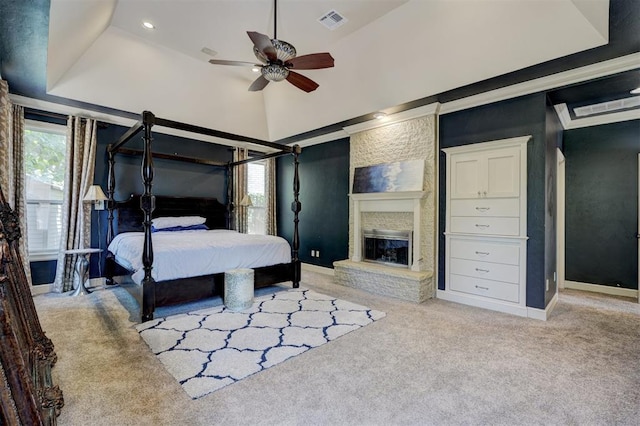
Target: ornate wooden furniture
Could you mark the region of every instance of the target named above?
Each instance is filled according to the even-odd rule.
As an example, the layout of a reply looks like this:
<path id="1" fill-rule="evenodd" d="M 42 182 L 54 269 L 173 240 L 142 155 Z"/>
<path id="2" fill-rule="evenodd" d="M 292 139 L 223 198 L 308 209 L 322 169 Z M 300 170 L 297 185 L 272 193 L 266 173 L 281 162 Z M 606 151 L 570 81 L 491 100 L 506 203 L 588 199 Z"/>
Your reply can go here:
<path id="1" fill-rule="evenodd" d="M 6 201 L 0 187 L 0 425 L 55 425 L 61 408 L 64 404 L 61 390 L 52 384 L 51 369 L 57 360 L 52 342 L 45 335 L 40 325 L 26 277 L 21 256 L 18 249 L 18 244 L 21 234 L 16 215 Z"/>
<path id="2" fill-rule="evenodd" d="M 144 244 L 142 260 L 144 267 L 144 278 L 140 286 L 140 293 L 138 299 L 141 305 L 142 321 L 152 320 L 155 307 L 223 294 L 224 274 L 160 282 L 155 282 L 151 274 L 154 259 L 151 226 L 153 217 L 166 216 L 198 215 L 208 217 L 207 226 L 215 228 L 229 228 L 234 207 L 232 201 L 232 172 L 233 167 L 253 161 L 285 155 L 292 155 L 294 160 L 294 171 L 293 184 L 294 200 L 291 206 L 294 216 L 294 230 L 290 264 L 281 264 L 255 269 L 255 286 L 259 287 L 292 280 L 294 289 L 299 286 L 301 271 L 299 252 L 298 215 L 302 208 L 298 198 L 300 185 L 298 170 L 298 155 L 302 152 L 299 146 L 289 146 L 227 133 L 159 118 L 150 112 L 146 111 L 142 113 L 141 121 L 132 126 L 121 138 L 107 147 L 109 166 L 108 189 L 108 218 L 107 245 L 113 240 L 115 234 L 114 221 L 116 209 L 118 213 L 118 233 L 127 231 L 121 225 L 127 221 L 135 221 L 138 229 L 130 229 L 144 232 Z M 227 197 L 229 201 L 226 206 L 210 199 L 193 199 L 173 197 L 157 197 L 151 193 L 154 174 L 153 157 L 159 155 L 152 152 L 152 129 L 154 125 L 232 140 L 267 146 L 279 150 L 276 152 L 233 163 L 217 163 L 210 161 L 176 157 L 175 159 L 202 163 L 226 168 L 228 176 Z M 140 132 L 143 132 L 144 149 L 140 152 L 142 156 L 141 173 L 145 192 L 126 203 L 118 203 L 114 198 L 116 181 L 115 176 L 115 157 L 117 153 L 135 153 L 122 147 Z M 114 264 L 114 257 L 107 255 L 107 283 L 112 283 Z M 172 158 L 163 154 L 161 158 Z M 130 209 L 135 204 L 135 210 Z"/>

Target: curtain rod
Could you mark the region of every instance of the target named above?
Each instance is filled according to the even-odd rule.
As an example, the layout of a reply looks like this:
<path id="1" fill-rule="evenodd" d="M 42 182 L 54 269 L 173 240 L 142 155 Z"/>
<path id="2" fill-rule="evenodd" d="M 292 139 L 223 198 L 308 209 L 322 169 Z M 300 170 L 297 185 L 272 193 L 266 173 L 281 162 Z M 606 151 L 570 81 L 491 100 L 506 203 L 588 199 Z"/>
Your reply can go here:
<path id="1" fill-rule="evenodd" d="M 59 113 L 45 111 L 31 108 L 32 107 L 24 107 L 26 113 L 41 117 L 45 117 L 63 120 L 66 122 L 69 118 L 70 115 Z M 97 126 L 99 128 L 107 128 L 109 124 L 96 120 Z M 82 116 L 75 116 L 79 118 L 90 119 L 90 118 Z"/>
<path id="2" fill-rule="evenodd" d="M 25 113 L 27 113 L 44 117 L 54 118 L 66 120 L 68 119 L 68 115 L 39 110 L 29 107 L 24 107 L 25 109 Z"/>

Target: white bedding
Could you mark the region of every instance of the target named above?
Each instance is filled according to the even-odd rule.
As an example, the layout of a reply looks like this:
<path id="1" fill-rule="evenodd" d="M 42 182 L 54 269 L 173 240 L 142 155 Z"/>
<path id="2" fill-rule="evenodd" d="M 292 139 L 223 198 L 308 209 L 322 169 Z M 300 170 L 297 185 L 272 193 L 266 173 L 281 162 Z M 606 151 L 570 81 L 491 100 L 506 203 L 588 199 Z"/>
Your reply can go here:
<path id="1" fill-rule="evenodd" d="M 153 253 L 154 257 L 152 273 L 154 280 L 159 281 L 213 274 L 236 268 L 251 268 L 291 262 L 291 253 L 289 244 L 285 239 L 276 236 L 244 234 L 228 230 L 195 230 L 175 232 L 152 232 Z M 144 277 L 144 272 L 142 260 L 144 232 L 129 232 L 117 235 L 109 245 L 108 250 L 113 253 L 117 262 L 133 272 L 132 279 L 139 284 Z"/>

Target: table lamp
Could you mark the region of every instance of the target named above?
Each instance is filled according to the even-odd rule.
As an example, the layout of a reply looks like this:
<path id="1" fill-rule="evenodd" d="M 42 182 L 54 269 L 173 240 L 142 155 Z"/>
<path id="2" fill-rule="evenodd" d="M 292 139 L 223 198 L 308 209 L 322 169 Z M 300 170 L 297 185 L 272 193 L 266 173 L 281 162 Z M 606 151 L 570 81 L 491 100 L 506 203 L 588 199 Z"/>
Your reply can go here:
<path id="1" fill-rule="evenodd" d="M 84 196 L 83 201 L 89 201 L 93 203 L 95 210 L 104 210 L 104 201 L 108 199 L 99 185 L 91 185 Z"/>

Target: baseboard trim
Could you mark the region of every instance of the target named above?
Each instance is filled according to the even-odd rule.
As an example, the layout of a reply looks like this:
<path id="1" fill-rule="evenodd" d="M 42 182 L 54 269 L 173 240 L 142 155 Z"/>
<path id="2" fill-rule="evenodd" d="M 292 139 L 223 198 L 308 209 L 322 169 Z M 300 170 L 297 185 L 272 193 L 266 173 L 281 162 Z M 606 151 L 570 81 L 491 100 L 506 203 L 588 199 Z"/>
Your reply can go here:
<path id="1" fill-rule="evenodd" d="M 572 289 L 607 294 L 611 295 L 627 297 L 632 298 L 638 298 L 638 290 L 598 284 L 594 284 L 564 280 L 564 289 Z"/>
<path id="2" fill-rule="evenodd" d="M 515 315 L 522 317 L 528 317 L 527 308 L 519 305 L 507 304 L 496 301 L 455 292 L 442 290 L 438 289 L 435 296 L 440 299 L 463 304 Z"/>
<path id="3" fill-rule="evenodd" d="M 31 293 L 33 296 L 43 294 L 49 293 L 53 292 L 53 282 L 48 284 L 34 285 L 31 286 Z M 88 286 L 90 288 L 101 287 L 105 285 L 105 278 L 101 277 L 93 278 L 89 279 Z"/>
<path id="4" fill-rule="evenodd" d="M 527 316 L 530 318 L 545 321 L 547 321 L 551 313 L 555 307 L 558 301 L 558 293 L 555 293 L 551 301 L 547 305 L 545 309 L 541 309 L 537 308 L 527 307 Z"/>
<path id="5" fill-rule="evenodd" d="M 333 268 L 329 268 L 311 264 L 303 263 L 301 263 L 301 267 L 303 270 L 307 270 L 307 271 L 320 273 L 333 276 L 335 272 Z"/>
<path id="6" fill-rule="evenodd" d="M 31 285 L 31 294 L 34 296 L 49 293 L 53 291 L 53 283 L 49 284 Z"/>
<path id="7" fill-rule="evenodd" d="M 477 297 L 438 289 L 436 294 L 436 298 L 495 311 L 511 314 L 522 317 L 527 317 L 533 319 L 546 321 L 558 302 L 558 294 L 556 293 L 545 309 L 534 308 L 517 305 L 508 304 Z"/>

